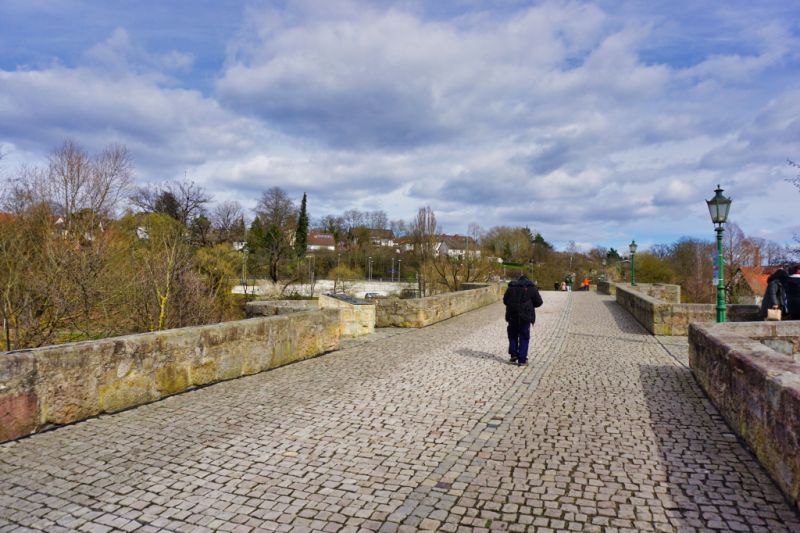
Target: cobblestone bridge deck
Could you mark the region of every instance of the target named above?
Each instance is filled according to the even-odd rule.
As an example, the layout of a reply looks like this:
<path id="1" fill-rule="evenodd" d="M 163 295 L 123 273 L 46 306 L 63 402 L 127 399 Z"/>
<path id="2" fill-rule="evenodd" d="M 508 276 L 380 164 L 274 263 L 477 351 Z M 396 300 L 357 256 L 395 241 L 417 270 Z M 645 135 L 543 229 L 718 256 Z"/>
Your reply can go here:
<path id="1" fill-rule="evenodd" d="M 197 390 L 112 416 L 105 416 L 0 446 L 0 529 L 167 531 L 235 530 L 296 531 L 478 531 L 482 530 L 539 531 L 800 531 L 799 517 L 705 399 L 685 364 L 685 344 L 649 336 L 606 296 L 547 292 L 534 332 L 530 367 L 519 368 L 506 363 L 502 306 L 497 304 L 421 330 L 385 330 L 330 354 L 273 371 Z"/>

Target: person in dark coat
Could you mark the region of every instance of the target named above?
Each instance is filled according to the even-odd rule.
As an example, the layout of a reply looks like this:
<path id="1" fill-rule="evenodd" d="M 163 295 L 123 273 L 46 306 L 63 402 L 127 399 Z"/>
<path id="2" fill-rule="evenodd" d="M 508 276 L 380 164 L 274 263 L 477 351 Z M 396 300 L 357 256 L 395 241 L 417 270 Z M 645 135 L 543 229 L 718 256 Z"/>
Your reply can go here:
<path id="1" fill-rule="evenodd" d="M 509 348 L 508 352 L 511 358 L 511 362 L 522 366 L 527 365 L 527 359 L 531 325 L 536 322 L 535 309 L 544 304 L 537 288 L 524 274 L 517 280 L 510 282 L 503 299 L 506 308 L 505 319 L 508 323 L 507 332 L 509 343 Z"/>
<path id="2" fill-rule="evenodd" d="M 762 318 L 766 318 L 768 309 L 781 309 L 781 313 L 785 316 L 788 312 L 786 302 L 786 294 L 783 281 L 789 277 L 788 273 L 781 266 L 767 278 L 767 286 L 761 306 L 760 315 Z"/>
<path id="3" fill-rule="evenodd" d="M 788 274 L 788 277 L 783 280 L 783 286 L 786 292 L 786 297 L 788 317 L 791 320 L 800 320 L 800 264 L 795 264 L 790 267 Z"/>

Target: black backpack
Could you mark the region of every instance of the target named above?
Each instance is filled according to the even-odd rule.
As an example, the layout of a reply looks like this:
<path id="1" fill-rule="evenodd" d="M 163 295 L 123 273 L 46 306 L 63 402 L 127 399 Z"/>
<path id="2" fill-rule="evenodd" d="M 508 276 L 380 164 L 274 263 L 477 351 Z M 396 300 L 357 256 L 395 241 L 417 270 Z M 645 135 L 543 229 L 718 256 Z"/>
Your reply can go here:
<path id="1" fill-rule="evenodd" d="M 531 295 L 529 292 L 529 287 L 524 285 L 518 285 L 514 284 L 509 286 L 508 290 L 507 313 L 507 318 L 517 318 L 531 322 L 534 320 L 534 306 L 531 300 Z"/>

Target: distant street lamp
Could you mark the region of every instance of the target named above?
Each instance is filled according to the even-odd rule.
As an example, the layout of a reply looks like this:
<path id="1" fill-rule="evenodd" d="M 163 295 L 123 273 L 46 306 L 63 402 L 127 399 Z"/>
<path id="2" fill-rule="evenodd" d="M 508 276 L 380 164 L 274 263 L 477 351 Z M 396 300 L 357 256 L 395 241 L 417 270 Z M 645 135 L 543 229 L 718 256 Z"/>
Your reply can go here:
<path id="1" fill-rule="evenodd" d="M 629 246 L 631 265 L 631 285 L 634 286 L 636 285 L 635 280 L 635 254 L 638 247 L 633 239 Z"/>
<path id="2" fill-rule="evenodd" d="M 341 254 L 337 252 L 337 258 L 336 275 L 335 286 L 335 290 L 337 290 L 341 287 L 339 285 L 340 271 L 339 267 L 340 265 L 340 258 Z"/>
<path id="3" fill-rule="evenodd" d="M 373 261 L 372 257 L 369 257 L 368 260 L 368 278 L 370 282 L 372 279 L 372 261 Z"/>
<path id="4" fill-rule="evenodd" d="M 706 201 L 708 206 L 712 222 L 718 226 L 715 229 L 717 236 L 717 268 L 718 272 L 717 283 L 717 297 L 716 316 L 718 324 L 726 322 L 726 311 L 725 296 L 722 247 L 723 247 L 723 224 L 726 222 L 732 201 L 728 198 L 722 195 L 723 189 L 718 185 L 713 198 Z"/>

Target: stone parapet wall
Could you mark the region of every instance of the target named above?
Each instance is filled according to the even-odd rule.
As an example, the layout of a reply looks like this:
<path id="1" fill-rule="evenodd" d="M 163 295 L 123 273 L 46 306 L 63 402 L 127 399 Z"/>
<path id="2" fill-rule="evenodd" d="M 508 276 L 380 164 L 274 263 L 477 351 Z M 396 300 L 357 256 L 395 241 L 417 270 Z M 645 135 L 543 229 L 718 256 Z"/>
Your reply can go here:
<path id="1" fill-rule="evenodd" d="M 796 344 L 800 329 L 800 325 L 789 322 L 761 322 L 757 323 L 692 324 L 689 329 L 689 363 L 695 377 L 708 396 L 734 431 L 745 441 L 790 501 L 800 510 L 800 363 L 768 347 L 763 340 L 771 338 L 793 339 Z"/>
<path id="2" fill-rule="evenodd" d="M 319 309 L 320 307 L 316 300 L 266 300 L 262 301 L 258 301 L 246 302 L 245 307 L 246 313 L 248 317 L 280 315 Z"/>
<path id="3" fill-rule="evenodd" d="M 637 283 L 635 289 L 646 294 L 651 297 L 657 299 L 662 300 L 668 303 L 679 304 L 681 303 L 681 289 L 680 285 L 670 284 L 657 284 Z"/>
<path id="4" fill-rule="evenodd" d="M 340 337 L 340 311 L 332 309 L 230 322 L 17 351 L 0 354 L 0 442 L 15 439 L 52 426 L 76 422 L 99 414 L 118 411 L 157 400 L 188 389 L 263 371 L 337 349 Z"/>
<path id="5" fill-rule="evenodd" d="M 398 299 L 394 298 L 376 300 L 376 327 L 424 327 L 435 323 L 496 302 L 501 299 L 507 284 L 495 283 L 476 288 L 416 299 Z"/>
<path id="6" fill-rule="evenodd" d="M 616 283 L 611 282 L 607 281 L 597 281 L 597 293 L 601 294 L 616 296 Z"/>
<path id="7" fill-rule="evenodd" d="M 318 304 L 321 309 L 335 309 L 339 311 L 340 334 L 344 337 L 357 337 L 370 334 L 374 332 L 376 321 L 376 306 L 373 302 L 353 303 L 349 302 L 326 295 L 320 295 Z"/>
<path id="8" fill-rule="evenodd" d="M 635 287 L 623 284 L 616 284 L 616 301 L 653 335 L 680 336 L 687 336 L 690 322 L 714 322 L 716 318 L 716 308 L 714 304 L 688 304 L 672 303 L 656 297 L 651 296 L 639 289 L 639 284 Z M 755 321 L 759 320 L 759 307 L 752 305 L 728 305 L 727 310 L 728 321 L 737 322 Z M 673 298 L 680 298 L 680 292 L 672 290 L 663 291 L 659 290 L 652 290 L 655 285 L 650 287 L 642 287 L 655 294 L 663 294 Z M 664 285 L 660 287 L 676 287 Z"/>
<path id="9" fill-rule="evenodd" d="M 628 283 L 621 283 L 605 281 L 599 281 L 597 284 L 597 292 L 602 294 L 611 295 L 616 295 L 616 289 L 618 285 L 640 292 L 652 298 L 662 300 L 667 303 L 681 303 L 681 286 L 672 284 L 657 284 L 639 283 L 633 287 Z"/>

